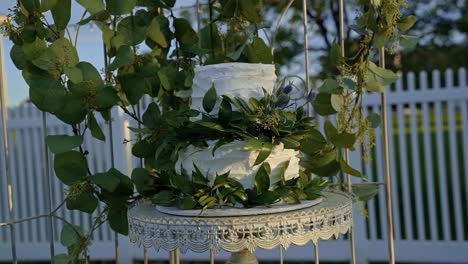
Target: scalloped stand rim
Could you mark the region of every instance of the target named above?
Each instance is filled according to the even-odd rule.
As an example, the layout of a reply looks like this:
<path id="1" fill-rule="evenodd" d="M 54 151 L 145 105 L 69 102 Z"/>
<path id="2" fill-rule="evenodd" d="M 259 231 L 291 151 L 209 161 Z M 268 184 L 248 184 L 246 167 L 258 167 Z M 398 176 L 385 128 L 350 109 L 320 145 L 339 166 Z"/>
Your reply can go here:
<path id="1" fill-rule="evenodd" d="M 189 210 L 184 210 L 174 207 L 156 206 L 156 210 L 162 213 L 172 215 L 179 216 L 202 217 L 225 217 L 248 216 L 270 214 L 280 213 L 303 209 L 317 205 L 323 201 L 324 197 L 320 197 L 313 200 L 302 200 L 300 204 L 275 204 L 270 207 L 262 206 L 251 208 L 225 208 L 205 209 L 203 212 L 201 209 Z"/>

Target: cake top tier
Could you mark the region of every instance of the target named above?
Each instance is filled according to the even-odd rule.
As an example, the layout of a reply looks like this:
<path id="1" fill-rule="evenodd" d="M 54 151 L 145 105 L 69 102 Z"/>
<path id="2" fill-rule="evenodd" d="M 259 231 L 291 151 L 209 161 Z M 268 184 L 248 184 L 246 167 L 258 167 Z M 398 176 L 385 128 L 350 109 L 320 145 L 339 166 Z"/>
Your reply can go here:
<path id="1" fill-rule="evenodd" d="M 218 96 L 222 95 L 226 95 L 230 97 L 240 97 L 246 99 L 253 97 L 259 99 L 264 96 L 264 90 L 271 94 L 277 78 L 275 72 L 275 65 L 271 64 L 236 63 L 223 63 L 204 66 L 199 67 L 195 69 L 195 74 L 191 94 L 192 100 L 191 107 L 198 110 L 202 110 L 202 100 L 207 91 L 214 86 Z M 218 107 L 220 102 L 217 103 Z"/>

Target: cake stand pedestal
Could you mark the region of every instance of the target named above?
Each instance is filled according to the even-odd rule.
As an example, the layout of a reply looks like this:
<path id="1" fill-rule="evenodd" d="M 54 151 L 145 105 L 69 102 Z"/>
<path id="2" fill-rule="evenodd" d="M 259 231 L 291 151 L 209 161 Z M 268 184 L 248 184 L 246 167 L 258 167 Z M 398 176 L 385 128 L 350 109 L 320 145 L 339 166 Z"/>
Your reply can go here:
<path id="1" fill-rule="evenodd" d="M 213 264 L 213 258 L 221 249 L 233 253 L 227 263 L 258 263 L 253 253 L 257 248 L 272 249 L 279 247 L 286 249 L 291 245 L 304 245 L 311 241 L 316 246 L 319 239 L 326 240 L 334 236 L 348 232 L 353 225 L 352 212 L 352 200 L 348 194 L 335 192 L 326 192 L 320 204 L 307 208 L 281 213 L 250 216 L 220 217 L 198 217 L 176 216 L 162 213 L 156 210 L 154 205 L 144 200 L 136 202 L 128 211 L 129 229 L 130 240 L 139 246 L 154 247 L 157 251 L 163 249 L 169 252 L 180 252 L 184 254 L 189 250 L 200 253 L 210 250 Z"/>

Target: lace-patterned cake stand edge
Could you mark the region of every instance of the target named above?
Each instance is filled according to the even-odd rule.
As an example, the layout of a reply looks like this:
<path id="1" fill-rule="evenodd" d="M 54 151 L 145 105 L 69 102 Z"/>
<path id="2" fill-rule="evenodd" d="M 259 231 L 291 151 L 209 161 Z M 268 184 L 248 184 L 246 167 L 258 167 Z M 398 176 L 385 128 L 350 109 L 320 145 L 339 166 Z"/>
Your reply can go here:
<path id="1" fill-rule="evenodd" d="M 194 252 L 201 253 L 210 250 L 215 254 L 222 250 L 234 253 L 231 257 L 231 263 L 257 263 L 255 258 L 252 254 L 257 248 L 268 249 L 273 249 L 280 246 L 285 249 L 292 245 L 304 245 L 311 241 L 316 245 L 319 240 L 327 240 L 334 236 L 337 237 L 348 232 L 353 225 L 352 212 L 352 200 L 349 194 L 338 192 L 326 192 L 323 196 L 323 201 L 319 204 L 311 207 L 289 212 L 251 216 L 221 217 L 189 217 L 169 215 L 159 212 L 150 201 L 142 200 L 135 203 L 128 211 L 129 229 L 129 236 L 131 241 L 141 247 L 153 247 L 158 251 L 162 249 L 170 252 L 179 249 L 182 254 L 190 250 Z"/>

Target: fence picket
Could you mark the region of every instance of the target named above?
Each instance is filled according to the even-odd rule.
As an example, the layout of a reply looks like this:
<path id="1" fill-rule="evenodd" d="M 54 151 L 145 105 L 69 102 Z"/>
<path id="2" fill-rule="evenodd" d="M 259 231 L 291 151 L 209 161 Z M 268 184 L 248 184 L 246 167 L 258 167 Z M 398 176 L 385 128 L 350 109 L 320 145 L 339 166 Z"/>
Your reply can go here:
<path id="1" fill-rule="evenodd" d="M 439 205 L 441 209 L 442 213 L 442 218 L 443 240 L 448 241 L 450 240 L 450 226 L 449 207 L 447 190 L 446 171 L 446 161 L 444 153 L 445 149 L 443 133 L 443 121 L 442 102 L 440 99 L 434 102 L 434 112 L 436 135 L 437 156 L 438 166 L 437 176 L 439 184 L 439 188 L 440 198 Z M 440 75 L 439 71 L 434 71 L 433 76 L 433 81 L 434 85 L 433 89 L 441 89 L 440 79 Z"/>
<path id="2" fill-rule="evenodd" d="M 413 221 L 416 221 L 417 231 L 417 235 L 416 239 L 422 240 L 426 237 L 425 230 L 425 219 L 423 210 L 424 208 L 421 188 L 422 184 L 421 180 L 420 159 L 419 151 L 420 147 L 419 140 L 418 114 L 417 110 L 415 103 L 410 103 L 410 131 L 413 133 L 410 133 L 411 139 L 410 137 L 411 144 L 410 144 L 412 151 L 411 153 L 412 157 L 412 170 L 414 182 L 414 187 L 416 210 L 417 219 L 413 219 Z M 415 77 L 414 73 L 409 73 L 407 77 L 408 89 L 410 93 L 415 91 Z"/>
<path id="3" fill-rule="evenodd" d="M 45 191 L 43 172 L 43 167 L 47 165 L 44 164 L 44 155 L 43 144 L 39 144 L 44 140 L 41 136 L 41 132 L 40 128 L 33 128 L 30 136 L 33 143 L 32 146 L 33 158 L 32 162 L 34 163 L 35 171 L 34 176 L 37 180 L 36 183 L 37 185 L 35 189 L 34 196 L 38 210 L 37 214 L 49 213 L 45 211 L 46 199 L 48 194 Z M 37 225 L 39 233 L 39 241 L 43 242 L 47 241 L 48 234 L 46 233 L 47 227 L 47 222 L 45 218 L 37 219 Z"/>
<path id="4" fill-rule="evenodd" d="M 429 219 L 430 239 L 433 240 L 437 240 L 438 234 L 438 228 L 436 199 L 435 197 L 436 187 L 434 183 L 434 178 L 432 158 L 432 148 L 430 118 L 430 107 L 428 102 L 423 102 L 422 105 L 423 138 L 424 152 L 424 157 L 426 161 L 424 164 L 425 165 L 426 183 L 426 190 L 428 202 Z M 426 72 L 420 72 L 420 85 L 423 92 L 428 92 L 428 77 Z"/>
<path id="5" fill-rule="evenodd" d="M 449 145 L 450 150 L 449 152 L 450 158 L 451 178 L 451 189 L 454 212 L 455 219 L 455 223 L 451 223 L 452 225 L 455 224 L 455 239 L 459 240 L 459 241 L 463 240 L 464 235 L 463 224 L 463 217 L 461 205 L 460 183 L 459 176 L 460 178 L 460 173 L 458 161 L 458 152 L 457 147 L 459 143 L 457 139 L 457 133 L 456 114 L 455 105 L 458 101 L 451 101 L 453 100 L 447 102 L 448 131 Z M 454 85 L 453 80 L 453 71 L 449 68 L 446 72 L 446 85 L 447 89 L 453 89 Z"/>

